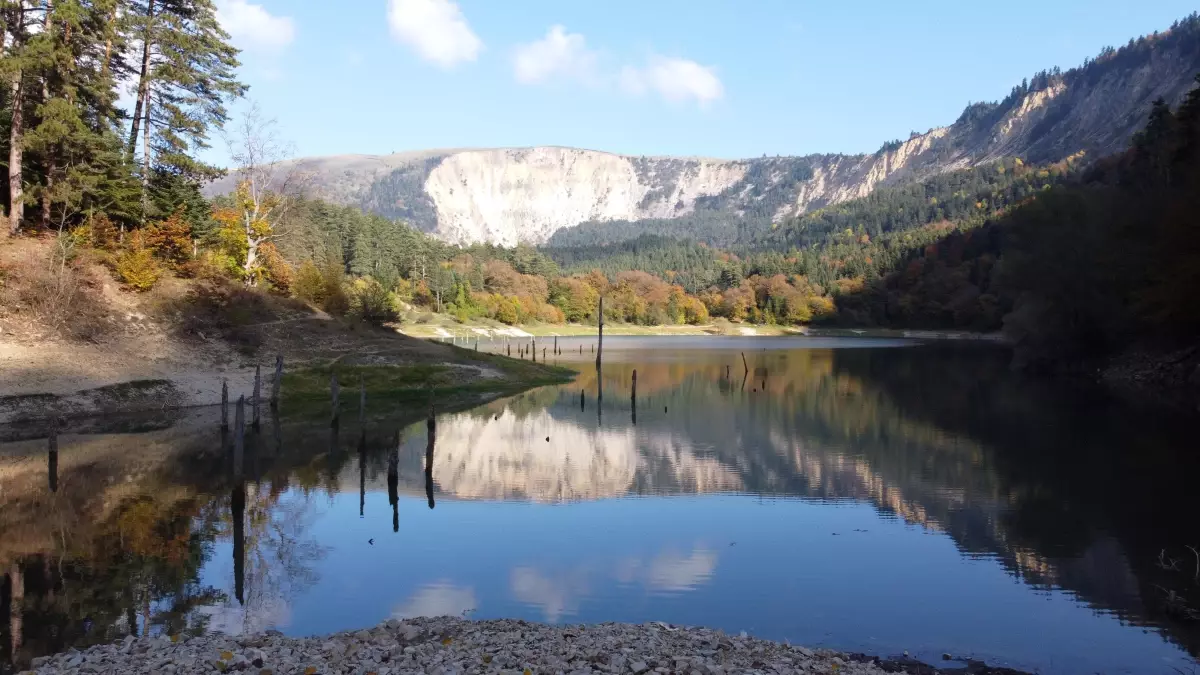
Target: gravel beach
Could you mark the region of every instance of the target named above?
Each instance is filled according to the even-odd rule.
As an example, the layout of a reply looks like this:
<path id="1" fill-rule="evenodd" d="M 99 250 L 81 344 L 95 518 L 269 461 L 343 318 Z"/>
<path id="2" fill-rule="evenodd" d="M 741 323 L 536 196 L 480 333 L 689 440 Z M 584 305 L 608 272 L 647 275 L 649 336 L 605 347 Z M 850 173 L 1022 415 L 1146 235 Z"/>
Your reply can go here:
<path id="1" fill-rule="evenodd" d="M 35 659 L 32 672 L 40 674 L 68 673 L 129 674 L 243 672 L 261 675 L 374 674 L 424 673 L 444 675 L 463 673 L 577 673 L 723 675 L 727 673 L 826 673 L 871 675 L 886 672 L 872 663 L 855 662 L 845 655 L 701 629 L 670 626 L 658 623 L 640 625 L 608 624 L 585 626 L 553 626 L 516 620 L 474 621 L 445 617 L 387 622 L 370 629 L 313 638 L 289 638 L 275 632 L 255 636 L 153 637 L 136 639 Z"/>

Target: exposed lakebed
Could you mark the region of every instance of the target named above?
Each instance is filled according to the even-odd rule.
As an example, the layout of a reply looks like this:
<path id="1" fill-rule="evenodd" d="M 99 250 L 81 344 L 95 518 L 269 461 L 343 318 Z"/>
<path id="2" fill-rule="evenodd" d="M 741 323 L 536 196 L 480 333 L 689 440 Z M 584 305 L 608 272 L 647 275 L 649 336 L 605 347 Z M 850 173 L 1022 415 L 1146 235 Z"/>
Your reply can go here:
<path id="1" fill-rule="evenodd" d="M 1186 601 L 1200 598 L 1188 545 L 1200 543 L 1191 494 L 1199 474 L 1190 436 L 1195 420 L 1129 406 L 1085 385 L 1023 378 L 1008 371 L 1006 353 L 989 345 L 919 345 L 898 339 L 608 338 L 602 377 L 597 377 L 588 341 L 560 340 L 560 362 L 581 370 L 578 380 L 438 416 L 431 463 L 423 410 L 375 412 L 361 428 L 350 413 L 335 434 L 322 419 L 269 418 L 249 439 L 243 480 L 237 480 L 213 409 L 88 422 L 60 436 L 55 491 L 49 491 L 44 433 L 9 427 L 0 450 L 0 563 L 4 572 L 1 660 L 10 668 L 43 653 L 144 633 L 281 631 L 298 637 L 366 627 L 387 619 L 446 614 L 479 619 L 509 617 L 556 623 L 623 621 L 700 625 L 816 647 L 940 660 L 943 653 L 1043 673 L 1188 671 L 1200 644 Z M 630 387 L 637 369 L 636 421 Z"/>

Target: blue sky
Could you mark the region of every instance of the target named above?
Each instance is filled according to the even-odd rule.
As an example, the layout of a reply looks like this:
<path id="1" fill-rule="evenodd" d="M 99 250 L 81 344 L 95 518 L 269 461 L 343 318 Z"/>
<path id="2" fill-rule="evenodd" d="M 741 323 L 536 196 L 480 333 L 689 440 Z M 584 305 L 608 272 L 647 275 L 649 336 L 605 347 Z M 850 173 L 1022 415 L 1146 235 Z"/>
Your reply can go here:
<path id="1" fill-rule="evenodd" d="M 1162 29 L 1196 9 L 1185 0 L 1011 0 L 1001 3 L 940 0 L 811 2 L 806 0 L 285 0 L 218 0 L 220 18 L 243 52 L 242 79 L 251 85 L 250 98 L 279 123 L 279 132 L 298 156 L 388 152 L 428 148 L 563 145 L 633 154 L 729 157 L 872 151 L 886 141 L 954 121 L 968 101 L 1000 99 L 1024 77 L 1054 65 L 1069 69 L 1107 45 L 1120 46 L 1132 37 Z M 208 159 L 224 163 L 223 143 L 216 141 Z"/>

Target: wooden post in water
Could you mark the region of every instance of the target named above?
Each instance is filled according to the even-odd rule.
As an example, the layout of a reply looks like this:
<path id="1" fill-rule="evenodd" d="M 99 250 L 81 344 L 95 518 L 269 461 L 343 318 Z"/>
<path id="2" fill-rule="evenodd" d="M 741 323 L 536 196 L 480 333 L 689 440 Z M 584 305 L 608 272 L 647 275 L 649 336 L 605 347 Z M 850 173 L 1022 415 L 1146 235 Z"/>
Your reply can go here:
<path id="1" fill-rule="evenodd" d="M 360 428 L 363 424 L 365 419 L 365 411 L 366 397 L 364 377 L 361 373 L 360 376 L 360 393 L 359 420 Z"/>
<path id="2" fill-rule="evenodd" d="M 256 364 L 255 378 L 254 382 L 252 408 L 253 424 L 254 431 L 258 431 L 260 426 L 260 408 L 259 404 L 261 396 L 261 367 Z"/>
<path id="3" fill-rule="evenodd" d="M 637 401 L 637 372 L 635 368 L 632 373 L 631 405 L 632 422 L 636 427 Z"/>
<path id="4" fill-rule="evenodd" d="M 532 346 L 531 350 L 532 354 L 532 362 L 535 363 L 537 362 L 536 357 L 537 348 L 536 345 L 536 338 L 532 342 Z"/>
<path id="5" fill-rule="evenodd" d="M 431 405 L 428 419 L 427 420 L 427 443 L 425 469 L 425 483 L 428 505 L 431 510 L 435 507 L 435 502 L 433 494 L 433 483 L 432 468 L 434 455 L 436 432 L 436 420 L 433 406 Z"/>
<path id="6" fill-rule="evenodd" d="M 585 411 L 585 392 L 581 388 L 580 397 L 580 404 L 581 412 Z"/>
<path id="7" fill-rule="evenodd" d="M 221 430 L 224 431 L 228 430 L 228 389 L 227 380 L 223 379 L 222 383 L 221 398 Z"/>
<path id="8" fill-rule="evenodd" d="M 544 363 L 547 362 L 546 355 L 547 348 L 543 347 L 543 361 Z"/>
<path id="9" fill-rule="evenodd" d="M 58 449 L 57 426 L 57 419 L 51 423 L 48 444 L 48 478 L 49 488 L 51 492 L 57 492 L 58 482 Z"/>
<path id="10" fill-rule="evenodd" d="M 596 365 L 598 371 L 602 360 L 602 349 L 604 318 L 604 297 L 600 295 L 599 302 L 598 325 L 598 337 L 596 353 Z"/>
<path id="11" fill-rule="evenodd" d="M 511 344 L 509 341 L 507 344 L 506 342 L 507 350 L 507 356 L 511 357 Z"/>
<path id="12" fill-rule="evenodd" d="M 748 364 L 744 352 L 741 352 L 741 357 L 743 361 L 745 372 L 748 376 L 749 371 Z"/>
<path id="13" fill-rule="evenodd" d="M 244 456 L 245 396 L 241 395 L 236 405 L 235 416 L 233 459 L 233 469 L 235 478 L 239 478 L 243 476 L 244 468 Z"/>
<path id="14" fill-rule="evenodd" d="M 331 426 L 337 426 L 339 422 L 339 384 L 337 378 L 336 373 L 331 374 L 331 402 L 332 406 L 331 421 Z"/>
<path id="15" fill-rule="evenodd" d="M 726 381 L 730 380 L 730 373 L 731 367 L 727 363 L 725 377 Z"/>
<path id="16" fill-rule="evenodd" d="M 561 353 L 559 350 L 558 341 L 558 337 L 556 334 L 554 337 L 553 350 L 556 355 L 560 355 Z"/>
<path id="17" fill-rule="evenodd" d="M 360 495 L 359 512 L 360 518 L 364 517 L 365 503 L 366 460 L 366 434 L 365 429 L 361 429 L 358 450 L 358 458 L 360 478 Z"/>
<path id="18" fill-rule="evenodd" d="M 234 565 L 235 585 L 235 596 L 239 603 L 244 605 L 245 551 L 245 513 L 246 491 L 245 482 L 239 478 L 235 483 L 231 496 L 231 508 L 233 539 L 232 553 Z"/>
<path id="19" fill-rule="evenodd" d="M 281 389 L 283 370 L 283 357 L 281 354 L 276 356 L 275 370 L 274 374 L 270 404 L 273 409 L 277 408 Z"/>
<path id="20" fill-rule="evenodd" d="M 398 514 L 398 479 L 399 447 L 401 443 L 401 434 L 397 430 L 395 438 L 395 442 L 388 457 L 387 480 L 389 503 L 392 508 L 392 517 L 393 533 L 398 532 L 399 521 Z"/>
<path id="21" fill-rule="evenodd" d="M 478 352 L 480 348 L 479 338 L 477 337 L 476 336 L 475 345 L 475 351 Z"/>
<path id="22" fill-rule="evenodd" d="M 581 356 L 582 352 L 582 343 L 580 343 L 579 346 L 579 353 Z"/>

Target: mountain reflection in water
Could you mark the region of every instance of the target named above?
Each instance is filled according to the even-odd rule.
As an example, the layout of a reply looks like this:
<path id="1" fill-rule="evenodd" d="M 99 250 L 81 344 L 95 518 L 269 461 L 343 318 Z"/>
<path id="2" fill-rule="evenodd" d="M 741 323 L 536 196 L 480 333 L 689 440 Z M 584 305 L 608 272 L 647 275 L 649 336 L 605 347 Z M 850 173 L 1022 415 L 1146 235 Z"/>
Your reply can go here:
<path id="1" fill-rule="evenodd" d="M 1199 474 L 1189 435 L 1195 420 L 1128 406 L 1088 388 L 1013 375 L 1001 349 L 964 346 L 903 347 L 860 340 L 617 339 L 607 341 L 602 378 L 585 353 L 577 381 L 438 416 L 433 436 L 421 410 L 373 409 L 365 425 L 330 430 L 325 412 L 273 420 L 248 438 L 241 478 L 213 410 L 77 422 L 58 436 L 58 454 L 48 455 L 45 429 L 0 427 L 0 570 L 4 570 L 1 663 L 18 669 L 36 655 L 142 633 L 280 631 L 307 634 L 366 626 L 388 618 L 440 614 L 560 621 L 668 621 L 750 631 L 763 637 L 885 654 L 906 650 L 930 660 L 947 651 L 1043 672 L 1153 672 L 1193 666 L 1200 633 L 1165 596 L 1200 600 L 1185 546 L 1200 543 L 1189 496 Z M 1161 550 L 1181 561 L 1178 572 L 1158 565 Z M 630 388 L 637 369 L 636 411 Z"/>

